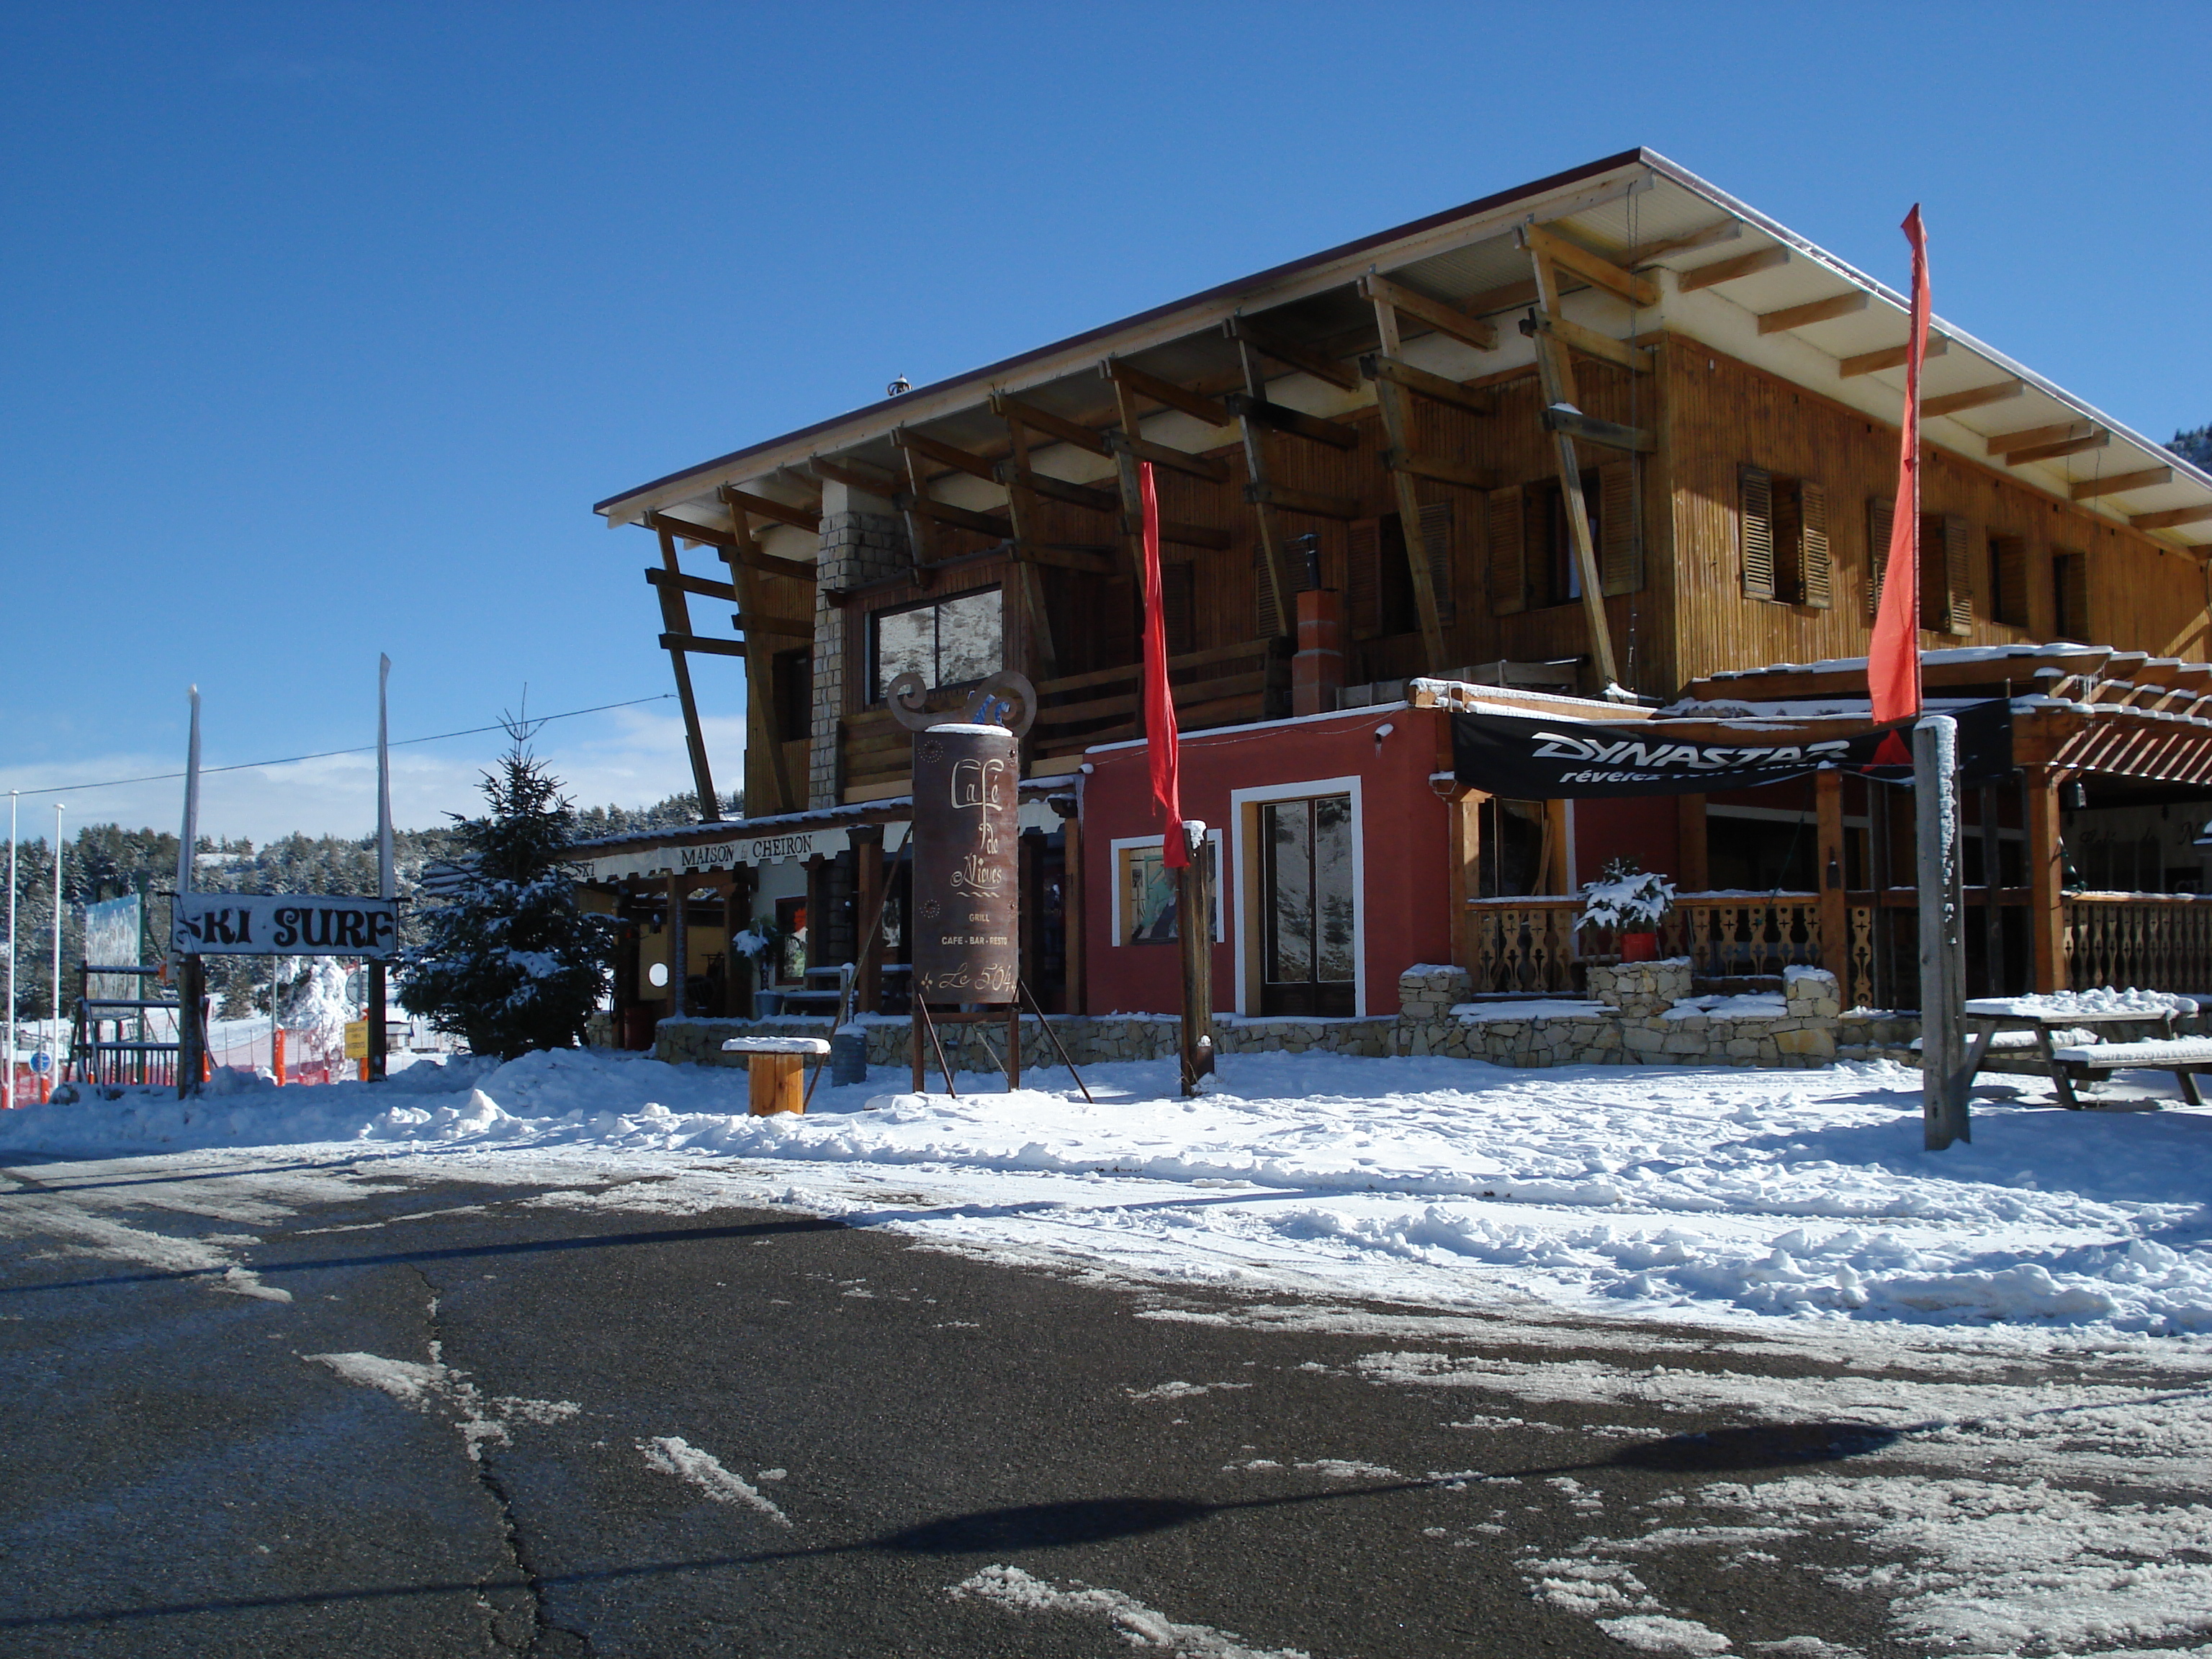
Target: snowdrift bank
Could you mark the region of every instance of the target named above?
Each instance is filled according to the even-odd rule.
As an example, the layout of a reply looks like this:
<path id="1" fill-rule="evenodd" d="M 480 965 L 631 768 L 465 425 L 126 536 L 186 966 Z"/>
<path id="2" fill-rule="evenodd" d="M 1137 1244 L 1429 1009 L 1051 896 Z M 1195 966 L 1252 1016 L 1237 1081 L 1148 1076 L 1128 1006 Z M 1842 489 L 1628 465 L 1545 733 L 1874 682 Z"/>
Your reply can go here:
<path id="1" fill-rule="evenodd" d="M 21 1110 L 0 1121 L 0 1152 L 97 1156 L 340 1140 L 470 1152 L 556 1148 L 677 1169 L 734 1158 L 774 1162 L 788 1200 L 853 1218 L 994 1242 L 1016 1237 L 1011 1211 L 1053 1212 L 1069 1246 L 1154 1272 L 1225 1278 L 1277 1269 L 1348 1279 L 1372 1292 L 1378 1267 L 1405 1278 L 1407 1294 L 1526 1292 L 1578 1305 L 1948 1324 L 2007 1322 L 2156 1334 L 2212 1333 L 2212 1110 L 2063 1113 L 2039 1097 L 1975 1102 L 1975 1142 L 1935 1154 L 1921 1150 L 1917 1073 L 1880 1065 L 1807 1073 L 1577 1068 L 1528 1074 L 1461 1061 L 1276 1054 L 1232 1057 L 1218 1090 L 1194 1103 L 1175 1098 L 1167 1062 L 1101 1066 L 1088 1073 L 1097 1105 L 1050 1086 L 1007 1094 L 994 1080 L 965 1079 L 959 1101 L 885 1091 L 889 1071 L 865 1087 L 819 1088 L 806 1117 L 747 1117 L 743 1073 L 596 1051 L 419 1065 L 379 1087 L 352 1084 L 277 1090 L 261 1079 L 228 1073 L 198 1101 L 147 1091 Z M 936 1186 L 944 1202 L 888 1215 L 852 1179 L 888 1165 L 908 1188 Z"/>

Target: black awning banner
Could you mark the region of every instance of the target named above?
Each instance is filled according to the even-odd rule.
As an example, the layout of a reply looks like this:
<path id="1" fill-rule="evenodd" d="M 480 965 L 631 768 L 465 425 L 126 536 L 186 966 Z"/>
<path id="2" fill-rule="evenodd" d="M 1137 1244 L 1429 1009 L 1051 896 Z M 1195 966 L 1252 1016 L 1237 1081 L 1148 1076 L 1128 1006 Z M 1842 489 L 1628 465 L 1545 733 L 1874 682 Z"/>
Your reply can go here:
<path id="1" fill-rule="evenodd" d="M 1721 793 L 1792 781 L 1826 767 L 1853 771 L 1885 782 L 1911 784 L 1910 720 L 1834 738 L 1791 744 L 1700 742 L 1670 736 L 1666 721 L 1618 726 L 1457 711 L 1451 715 L 1455 778 L 1462 785 L 1509 799 L 1551 799 Z M 1969 787 L 2006 782 L 2012 775 L 2010 706 L 2004 699 L 1992 699 L 1950 711 L 1958 722 L 1960 783 Z"/>

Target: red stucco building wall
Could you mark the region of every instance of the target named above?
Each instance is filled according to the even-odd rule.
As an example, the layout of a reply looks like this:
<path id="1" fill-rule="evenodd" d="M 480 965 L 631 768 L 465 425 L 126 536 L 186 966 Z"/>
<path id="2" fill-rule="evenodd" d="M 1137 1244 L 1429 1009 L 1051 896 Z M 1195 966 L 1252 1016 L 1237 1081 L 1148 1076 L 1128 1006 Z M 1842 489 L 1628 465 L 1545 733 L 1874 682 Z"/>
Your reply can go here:
<path id="1" fill-rule="evenodd" d="M 1182 813 L 1222 831 L 1223 940 L 1213 947 L 1213 985 L 1216 1012 L 1258 1012 L 1255 990 L 1240 974 L 1238 942 L 1245 932 L 1238 892 L 1258 880 L 1250 812 L 1234 801 L 1238 791 L 1261 791 L 1284 798 L 1336 793 L 1354 779 L 1361 1012 L 1395 1015 L 1399 974 L 1413 963 L 1450 959 L 1446 807 L 1430 781 L 1431 774 L 1450 768 L 1444 714 L 1397 705 L 1192 735 L 1182 745 Z M 1181 1007 L 1178 953 L 1171 944 L 1121 945 L 1114 928 L 1116 840 L 1159 836 L 1164 826 L 1152 800 L 1146 748 L 1139 742 L 1090 751 L 1082 788 L 1087 1000 L 1091 1012 L 1175 1012 Z"/>

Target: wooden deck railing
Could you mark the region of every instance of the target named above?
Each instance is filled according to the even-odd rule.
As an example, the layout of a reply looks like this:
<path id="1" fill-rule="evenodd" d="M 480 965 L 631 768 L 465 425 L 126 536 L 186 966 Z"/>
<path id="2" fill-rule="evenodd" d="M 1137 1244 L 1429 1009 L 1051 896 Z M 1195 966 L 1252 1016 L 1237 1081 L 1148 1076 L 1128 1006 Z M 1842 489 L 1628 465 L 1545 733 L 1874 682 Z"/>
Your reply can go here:
<path id="1" fill-rule="evenodd" d="M 1661 957 L 1688 957 L 1698 978 L 1724 978 L 1779 975 L 1790 965 L 1820 965 L 1823 959 L 1818 896 L 1808 893 L 1679 895 L 1658 930 Z M 1605 930 L 1575 928 L 1583 902 L 1575 895 L 1473 900 L 1474 994 L 1578 994 L 1577 965 L 1619 961 L 1617 941 Z"/>
<path id="2" fill-rule="evenodd" d="M 2212 896 L 2075 891 L 2063 899 L 2067 981 L 2075 991 L 2100 987 L 2130 988 L 2188 993 L 2212 990 Z"/>

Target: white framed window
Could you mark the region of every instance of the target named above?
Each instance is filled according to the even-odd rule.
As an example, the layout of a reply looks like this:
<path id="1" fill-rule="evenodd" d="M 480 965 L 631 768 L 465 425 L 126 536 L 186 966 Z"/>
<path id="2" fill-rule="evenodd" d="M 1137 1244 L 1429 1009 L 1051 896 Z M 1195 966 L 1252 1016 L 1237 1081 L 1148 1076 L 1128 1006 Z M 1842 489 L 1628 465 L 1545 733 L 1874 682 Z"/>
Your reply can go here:
<path id="1" fill-rule="evenodd" d="M 1114 874 L 1112 938 L 1116 945 L 1171 944 L 1177 940 L 1174 874 L 1165 865 L 1161 836 L 1115 839 L 1109 848 Z M 1204 856 L 1209 860 L 1213 878 L 1211 885 L 1213 942 L 1225 942 L 1223 885 L 1221 879 L 1223 836 L 1220 829 L 1208 829 Z"/>

